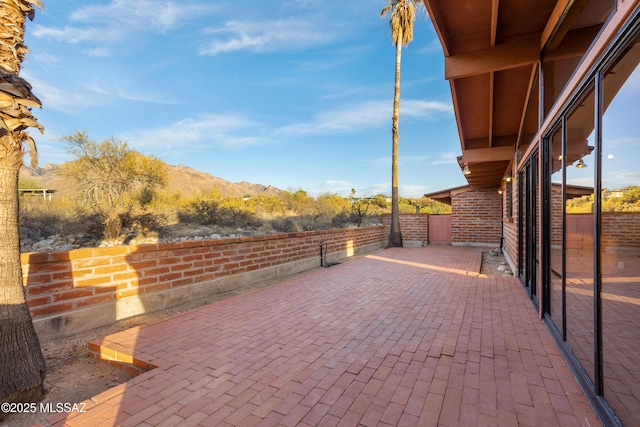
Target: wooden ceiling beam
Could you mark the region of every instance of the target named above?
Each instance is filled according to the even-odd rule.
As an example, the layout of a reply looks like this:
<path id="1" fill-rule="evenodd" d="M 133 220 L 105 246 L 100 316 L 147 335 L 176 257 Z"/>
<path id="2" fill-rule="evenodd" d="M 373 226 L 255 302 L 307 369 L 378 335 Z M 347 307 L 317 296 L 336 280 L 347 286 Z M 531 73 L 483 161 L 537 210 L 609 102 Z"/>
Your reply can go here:
<path id="1" fill-rule="evenodd" d="M 565 37 L 563 43 L 554 49 L 547 48 L 544 52 L 544 60 L 556 60 L 580 56 L 583 56 L 600 30 L 603 25 L 600 24 L 578 29 L 568 32 Z"/>
<path id="2" fill-rule="evenodd" d="M 572 4 L 573 4 L 574 0 L 558 0 L 544 28 L 540 38 L 540 43 L 539 47 L 542 52 L 555 36 L 561 24 L 568 13 Z"/>
<path id="3" fill-rule="evenodd" d="M 517 41 L 499 45 L 471 53 L 454 55 L 445 58 L 445 78 L 448 80 L 455 79 L 502 70 L 510 69 L 533 64 L 538 62 L 540 58 L 539 43 L 538 35 Z"/>
<path id="4" fill-rule="evenodd" d="M 512 160 L 514 153 L 514 146 L 504 146 L 502 147 L 483 148 L 475 149 L 463 149 L 461 163 L 478 163 L 482 162 L 505 161 Z"/>
<path id="5" fill-rule="evenodd" d="M 488 148 L 508 147 L 515 146 L 517 139 L 517 134 L 505 135 L 495 135 L 494 133 L 492 141 L 489 141 L 488 137 L 468 138 L 463 141 L 462 150 L 470 150 Z"/>
<path id="6" fill-rule="evenodd" d="M 523 105 L 523 109 L 521 115 L 521 119 L 517 139 L 516 146 L 518 146 L 522 143 L 522 139 L 524 134 L 525 121 L 527 117 L 527 111 L 533 95 L 533 91 L 536 90 L 536 84 L 538 77 L 538 65 L 532 66 L 527 90 Z M 534 113 L 538 114 L 537 109 Z M 538 117 L 538 122 L 540 121 Z"/>
<path id="7" fill-rule="evenodd" d="M 456 124 L 458 132 L 459 137 L 462 145 L 463 137 L 464 133 L 462 127 L 462 122 L 461 118 L 459 100 L 455 83 L 455 81 L 451 80 L 449 81 L 450 87 L 450 91 L 451 91 L 454 110 L 454 114 L 456 119 Z"/>
<path id="8" fill-rule="evenodd" d="M 499 0 L 492 0 L 491 21 L 491 33 L 490 37 L 491 37 L 490 43 L 492 47 L 496 45 L 497 31 L 497 26 L 499 6 Z"/>
<path id="9" fill-rule="evenodd" d="M 540 37 L 540 50 L 552 50 L 558 47 L 570 29 L 582 10 L 587 4 L 589 0 L 558 0 L 556 5 Z"/>
<path id="10" fill-rule="evenodd" d="M 494 95 L 495 73 L 490 71 L 489 76 L 489 95 L 488 110 L 489 108 L 488 115 L 489 120 L 488 127 L 488 139 L 489 143 L 488 146 L 492 148 L 493 142 L 493 134 L 494 112 Z"/>

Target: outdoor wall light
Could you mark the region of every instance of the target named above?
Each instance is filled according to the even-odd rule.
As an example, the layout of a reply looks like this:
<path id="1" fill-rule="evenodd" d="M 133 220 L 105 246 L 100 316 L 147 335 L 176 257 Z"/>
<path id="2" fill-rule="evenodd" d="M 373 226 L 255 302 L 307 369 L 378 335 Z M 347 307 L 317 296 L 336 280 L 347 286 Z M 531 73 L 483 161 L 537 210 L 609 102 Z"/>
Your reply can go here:
<path id="1" fill-rule="evenodd" d="M 502 195 L 503 193 L 503 191 L 501 187 L 498 191 L 498 194 Z"/>
<path id="2" fill-rule="evenodd" d="M 468 164 L 465 164 L 463 171 L 464 176 L 465 175 L 467 175 L 471 174 L 471 172 L 468 166 Z"/>
<path id="3" fill-rule="evenodd" d="M 504 178 L 507 182 L 511 182 L 512 178 L 512 175 L 510 173 L 506 173 L 508 174 L 504 176 Z"/>
<path id="4" fill-rule="evenodd" d="M 576 164 L 576 168 L 580 168 L 581 169 L 587 167 L 587 166 L 583 161 L 582 159 L 579 159 L 578 163 Z"/>

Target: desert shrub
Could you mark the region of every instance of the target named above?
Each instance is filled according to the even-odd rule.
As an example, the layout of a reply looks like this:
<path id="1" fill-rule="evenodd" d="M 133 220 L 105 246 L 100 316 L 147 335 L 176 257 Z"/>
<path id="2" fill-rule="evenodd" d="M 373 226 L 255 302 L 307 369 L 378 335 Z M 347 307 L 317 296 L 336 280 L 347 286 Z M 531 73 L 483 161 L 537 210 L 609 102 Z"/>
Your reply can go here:
<path id="1" fill-rule="evenodd" d="M 223 207 L 219 209 L 219 213 L 216 226 L 217 225 L 228 227 L 246 228 L 258 226 L 259 222 L 251 212 L 232 207 Z"/>
<path id="2" fill-rule="evenodd" d="M 134 210 L 130 211 L 120 212 L 118 216 L 120 220 L 122 227 L 130 231 L 145 235 L 150 232 L 156 232 L 169 223 L 168 219 L 162 213 L 147 211 L 137 211 Z"/>
<path id="3" fill-rule="evenodd" d="M 268 228 L 276 232 L 297 232 L 317 230 L 325 230 L 331 228 L 331 218 L 326 217 L 320 218 L 313 215 L 301 215 L 297 216 L 277 217 L 264 222 L 268 224 Z"/>
<path id="4" fill-rule="evenodd" d="M 358 215 L 352 211 L 345 210 L 335 215 L 331 222 L 332 228 L 344 228 L 354 224 L 358 224 Z"/>
<path id="5" fill-rule="evenodd" d="M 90 234 L 94 234 L 101 235 L 104 230 L 104 224 L 105 218 L 104 214 L 93 212 L 75 212 L 53 209 L 32 209 L 21 212 L 19 222 L 21 227 L 28 229 L 30 234 L 35 238 L 43 238 L 53 235 Z"/>
<path id="6" fill-rule="evenodd" d="M 302 190 L 284 192 L 280 195 L 265 195 L 230 198 L 214 191 L 207 193 L 201 192 L 191 197 L 183 193 L 150 187 L 137 187 L 137 192 L 128 194 L 113 207 L 84 206 L 79 203 L 72 185 L 65 185 L 57 192 L 51 201 L 44 203 L 40 197 L 21 201 L 20 224 L 25 234 L 33 239 L 57 234 L 62 235 L 84 234 L 94 238 L 117 239 L 132 232 L 144 236 L 157 232 L 161 235 L 167 227 L 183 230 L 189 236 L 189 226 L 205 226 L 220 234 L 233 234 L 240 228 L 258 233 L 310 231 L 380 223 L 379 215 L 387 209 L 386 200 L 381 196 L 359 200 L 348 200 L 334 194 L 323 194 L 314 199 Z"/>
<path id="7" fill-rule="evenodd" d="M 219 208 L 218 202 L 214 200 L 206 200 L 198 199 L 189 203 L 186 207 L 186 211 L 181 214 L 181 219 L 186 220 L 186 222 L 191 222 L 204 225 L 212 225 L 216 221 Z"/>
<path id="8" fill-rule="evenodd" d="M 145 207 L 151 205 L 151 204 L 157 196 L 155 190 L 151 188 L 147 187 L 144 187 L 138 194 L 136 198 L 137 203 L 141 206 Z"/>
<path id="9" fill-rule="evenodd" d="M 21 213 L 19 221 L 20 228 L 27 229 L 30 235 L 42 238 L 50 235 L 61 234 L 67 225 L 66 221 L 60 219 L 56 213 L 39 211 L 30 209 Z"/>
<path id="10" fill-rule="evenodd" d="M 246 198 L 246 202 L 244 204 L 246 208 L 260 217 L 265 218 L 270 218 L 281 215 L 286 211 L 286 207 L 283 201 L 280 197 L 273 195 L 260 195 Z"/>
<path id="11" fill-rule="evenodd" d="M 277 232 L 299 232 L 303 231 L 302 225 L 297 217 L 283 217 L 270 220 L 269 223 L 272 229 Z"/>
<path id="12" fill-rule="evenodd" d="M 253 213 L 237 207 L 229 206 L 221 206 L 218 201 L 211 199 L 197 199 L 190 202 L 187 206 L 185 210 L 179 213 L 179 217 L 182 222 L 193 223 L 210 226 L 232 227 L 239 228 L 254 227 L 259 225 L 259 222 Z"/>

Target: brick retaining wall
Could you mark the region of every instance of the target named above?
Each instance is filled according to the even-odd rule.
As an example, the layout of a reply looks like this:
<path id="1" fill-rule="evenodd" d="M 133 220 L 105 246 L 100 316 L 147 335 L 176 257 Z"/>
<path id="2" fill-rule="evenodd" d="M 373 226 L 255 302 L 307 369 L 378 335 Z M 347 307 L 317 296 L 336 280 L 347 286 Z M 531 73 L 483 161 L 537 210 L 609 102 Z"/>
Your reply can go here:
<path id="1" fill-rule="evenodd" d="M 39 335 L 48 339 L 72 334 L 109 324 L 125 318 L 201 299 L 205 300 L 219 294 L 240 289 L 257 283 L 293 274 L 320 266 L 320 242 L 326 242 L 327 261 L 335 262 L 360 253 L 365 253 L 384 247 L 388 238 L 388 228 L 381 226 L 208 240 L 84 249 L 43 253 L 24 253 L 21 258 L 28 303 Z"/>
<path id="2" fill-rule="evenodd" d="M 399 214 L 401 232 L 403 237 L 403 246 L 423 246 L 427 244 L 429 240 L 429 214 L 418 213 L 414 214 Z M 391 214 L 383 214 L 381 218 L 382 224 L 386 227 L 390 227 L 391 219 Z"/>

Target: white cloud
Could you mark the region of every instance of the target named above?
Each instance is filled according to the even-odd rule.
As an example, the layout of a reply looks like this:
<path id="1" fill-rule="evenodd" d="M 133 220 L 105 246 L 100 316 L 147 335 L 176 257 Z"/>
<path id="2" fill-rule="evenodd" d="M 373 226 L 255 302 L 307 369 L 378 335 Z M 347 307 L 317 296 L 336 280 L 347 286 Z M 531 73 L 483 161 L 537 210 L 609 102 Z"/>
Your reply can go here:
<path id="1" fill-rule="evenodd" d="M 228 21 L 221 27 L 213 27 L 205 30 L 205 34 L 214 35 L 214 39 L 200 49 L 200 55 L 207 56 L 212 56 L 222 53 L 246 50 L 254 52 L 270 52 L 284 50 L 294 50 L 325 43 L 332 41 L 336 36 L 336 32 L 317 28 L 313 21 L 291 20 L 278 20 L 276 21 L 250 22 L 246 21 Z"/>
<path id="2" fill-rule="evenodd" d="M 640 143 L 640 137 L 632 136 L 618 136 L 616 137 L 608 137 L 606 142 L 608 147 L 614 148 L 619 150 L 622 149 L 627 150 L 631 149 L 635 149 Z"/>
<path id="3" fill-rule="evenodd" d="M 399 166 L 406 165 L 416 165 L 424 164 L 428 160 L 428 156 L 406 156 L 400 155 L 398 159 Z M 370 167 L 375 168 L 379 168 L 384 169 L 388 167 L 390 170 L 391 164 L 391 157 L 381 157 L 377 158 L 364 160 Z"/>
<path id="4" fill-rule="evenodd" d="M 359 195 L 364 196 L 364 195 L 371 196 L 375 196 L 379 194 L 386 195 L 390 196 L 391 188 L 390 184 L 377 183 L 379 184 L 373 184 L 367 185 L 360 187 L 355 187 Z"/>
<path id="5" fill-rule="evenodd" d="M 390 123 L 392 108 L 392 103 L 384 101 L 371 101 L 348 107 L 327 112 L 319 113 L 313 121 L 308 123 L 303 123 L 286 126 L 280 129 L 279 132 L 287 134 L 315 134 L 333 132 L 353 132 L 361 129 L 365 127 L 378 127 L 386 123 Z"/>
<path id="6" fill-rule="evenodd" d="M 121 30 L 134 29 L 163 34 L 193 19 L 212 12 L 217 8 L 205 3 L 147 0 L 113 0 L 106 4 L 97 4 L 81 7 L 70 16 L 70 20 L 82 23 L 97 23 L 120 28 Z"/>
<path id="7" fill-rule="evenodd" d="M 95 100 L 76 90 L 75 88 L 67 90 L 58 86 L 48 84 L 34 77 L 27 72 L 23 72 L 23 77 L 30 82 L 36 95 L 42 102 L 44 108 L 69 113 L 75 112 L 87 106 L 96 104 Z"/>
<path id="8" fill-rule="evenodd" d="M 453 152 L 446 152 L 448 153 L 443 153 L 438 156 L 438 159 L 431 162 L 432 165 L 447 164 L 457 164 L 457 154 Z"/>
<path id="9" fill-rule="evenodd" d="M 244 117 L 237 115 L 215 115 L 211 114 L 199 117 L 180 120 L 163 127 L 137 131 L 126 135 L 126 139 L 136 146 L 150 147 L 177 150 L 184 147 L 184 151 L 188 151 L 190 145 L 201 146 L 205 144 L 209 145 L 213 144 L 230 148 L 241 147 L 264 143 L 261 137 L 245 136 L 247 129 L 255 128 L 259 125 Z"/>
<path id="10" fill-rule="evenodd" d="M 54 55 L 47 53 L 38 52 L 34 54 L 33 54 L 32 58 L 37 61 L 44 64 L 52 64 L 61 63 L 60 58 Z"/>
<path id="11" fill-rule="evenodd" d="M 32 33 L 35 37 L 42 38 L 46 38 L 68 43 L 73 44 L 97 39 L 101 34 L 101 30 L 94 28 L 79 28 L 73 27 L 53 28 L 40 25 L 35 25 Z M 103 33 L 101 37 L 105 37 Z"/>
<path id="12" fill-rule="evenodd" d="M 87 51 L 83 52 L 89 56 L 98 57 L 109 57 L 112 55 L 110 50 L 106 48 L 102 47 L 98 48 L 97 48 L 86 50 Z"/>
<path id="13" fill-rule="evenodd" d="M 430 40 L 430 42 L 425 45 L 418 50 L 418 53 L 424 54 L 428 54 L 436 52 L 437 53 L 442 53 L 442 46 L 438 38 L 436 37 L 435 37 Z"/>
<path id="14" fill-rule="evenodd" d="M 23 72 L 23 77 L 32 84 L 34 92 L 42 102 L 44 108 L 72 114 L 80 113 L 88 106 L 100 105 L 105 99 L 96 97 L 95 94 L 110 98 L 114 97 L 130 101 L 145 102 L 161 104 L 176 104 L 177 102 L 162 95 L 128 91 L 117 88 L 104 88 L 95 84 L 89 84 L 82 86 L 74 85 L 70 88 L 66 88 L 59 85 L 50 84 L 33 76 L 27 72 Z"/>
<path id="15" fill-rule="evenodd" d="M 314 188 L 309 188 L 309 193 L 316 197 L 322 194 L 336 194 L 340 195 L 344 197 L 351 193 L 349 192 L 353 186 L 349 181 L 339 180 L 325 180 Z"/>
<path id="16" fill-rule="evenodd" d="M 197 19 L 216 10 L 216 6 L 204 3 L 148 0 L 113 0 L 104 4 L 93 4 L 80 7 L 69 16 L 69 20 L 75 24 L 62 27 L 47 27 L 40 25 L 36 25 L 33 30 L 33 36 L 41 38 L 49 38 L 62 42 L 74 44 L 83 42 L 104 43 L 130 41 L 132 32 L 150 32 L 156 34 L 164 34 L 181 26 L 190 21 Z M 88 53 L 102 56 L 105 52 L 98 49 Z"/>
<path id="17" fill-rule="evenodd" d="M 86 86 L 89 91 L 110 97 L 114 97 L 130 101 L 145 102 L 170 105 L 179 103 L 172 99 L 167 99 L 167 97 L 162 95 L 144 93 L 120 89 L 121 88 L 104 88 L 96 84 L 90 84 Z"/>
<path id="18" fill-rule="evenodd" d="M 603 186 L 614 189 L 640 185 L 640 171 L 635 171 L 627 169 L 619 170 L 612 170 L 606 174 Z M 591 182 L 591 186 L 593 185 Z"/>
<path id="19" fill-rule="evenodd" d="M 339 180 L 324 180 L 321 185 L 324 187 L 332 188 L 337 187 L 345 187 L 350 186 L 349 181 Z"/>
<path id="20" fill-rule="evenodd" d="M 319 113 L 312 122 L 291 125 L 281 128 L 278 132 L 286 134 L 313 134 L 339 132 L 345 133 L 358 131 L 364 128 L 375 128 L 383 126 L 390 126 L 393 106 L 391 99 L 386 101 L 370 101 L 327 112 Z M 452 105 L 436 101 L 402 100 L 400 106 L 400 121 L 407 118 L 430 119 L 440 114 L 452 114 Z"/>
<path id="21" fill-rule="evenodd" d="M 435 115 L 444 113 L 449 114 L 453 114 L 453 108 L 451 104 L 437 101 L 407 100 L 401 101 L 400 108 L 400 117 L 405 116 L 427 118 L 431 118 Z"/>
<path id="22" fill-rule="evenodd" d="M 427 193 L 430 188 L 429 186 L 421 185 L 400 185 L 398 190 L 400 195 L 403 197 L 418 198 L 422 197 L 426 193 Z"/>

